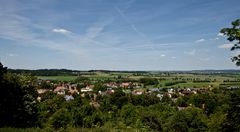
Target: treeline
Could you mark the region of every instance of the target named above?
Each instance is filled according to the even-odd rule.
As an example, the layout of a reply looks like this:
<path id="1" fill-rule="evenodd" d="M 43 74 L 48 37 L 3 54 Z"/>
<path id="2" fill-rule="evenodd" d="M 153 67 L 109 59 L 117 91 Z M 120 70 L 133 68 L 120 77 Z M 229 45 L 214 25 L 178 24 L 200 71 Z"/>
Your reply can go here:
<path id="1" fill-rule="evenodd" d="M 19 69 L 9 69 L 7 70 L 11 73 L 22 74 L 30 74 L 34 76 L 59 76 L 70 75 L 72 76 L 84 74 L 85 75 L 93 75 L 96 73 L 94 72 L 111 73 L 127 73 L 140 74 L 144 74 L 149 72 L 139 71 L 116 71 L 100 70 L 95 70 L 83 71 L 77 70 L 61 69 L 41 69 L 35 70 Z"/>
<path id="2" fill-rule="evenodd" d="M 80 71 L 73 70 L 63 69 L 45 69 L 33 70 L 17 69 L 10 69 L 8 70 L 10 73 L 23 74 L 30 74 L 34 76 L 59 76 L 74 75 L 72 76 L 78 75 Z"/>
<path id="3" fill-rule="evenodd" d="M 171 82 L 167 82 L 166 81 L 165 86 L 170 86 L 175 85 L 181 83 L 186 83 L 186 81 L 173 81 Z"/>

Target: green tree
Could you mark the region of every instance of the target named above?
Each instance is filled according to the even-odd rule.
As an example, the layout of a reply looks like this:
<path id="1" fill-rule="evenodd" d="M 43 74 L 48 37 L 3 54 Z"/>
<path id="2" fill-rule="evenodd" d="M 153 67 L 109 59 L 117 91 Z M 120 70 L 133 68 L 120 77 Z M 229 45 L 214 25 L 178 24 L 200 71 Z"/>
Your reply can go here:
<path id="1" fill-rule="evenodd" d="M 94 88 L 94 92 L 103 91 L 107 90 L 107 86 L 106 86 L 101 83 L 97 83 L 93 86 L 96 86 Z"/>
<path id="2" fill-rule="evenodd" d="M 169 117 L 168 121 L 165 125 L 164 123 L 164 131 L 174 131 L 178 132 L 195 131 L 206 131 L 207 126 L 206 121 L 207 118 L 206 117 L 201 109 L 194 107 L 190 108 L 188 108 L 184 110 L 180 111 L 177 111 L 173 116 Z"/>
<path id="3" fill-rule="evenodd" d="M 230 94 L 230 98 L 228 103 L 230 108 L 228 109 L 227 118 L 223 125 L 223 131 L 235 131 L 233 132 L 238 131 L 240 130 L 240 90 L 233 92 Z"/>
<path id="4" fill-rule="evenodd" d="M 234 46 L 231 49 L 232 51 L 238 49 L 240 49 L 240 19 L 238 19 L 232 22 L 232 27 L 230 28 L 225 28 L 221 29 L 221 31 L 220 32 L 227 36 L 227 39 L 231 42 L 235 42 Z M 235 56 L 231 58 L 233 62 L 235 62 L 237 66 L 240 66 L 240 55 L 236 55 L 238 56 Z"/>
<path id="5" fill-rule="evenodd" d="M 157 85 L 158 84 L 158 80 L 155 78 L 142 78 L 139 80 L 141 84 L 142 83 L 145 85 Z"/>
<path id="6" fill-rule="evenodd" d="M 71 116 L 70 112 L 66 109 L 64 108 L 62 108 L 60 109 L 54 113 L 51 117 L 49 121 L 50 121 L 50 125 L 51 125 L 56 129 L 62 128 L 66 128 L 69 123 L 70 125 L 71 120 Z"/>
<path id="7" fill-rule="evenodd" d="M 141 108 L 139 107 L 137 107 L 131 104 L 127 104 L 123 106 L 121 110 L 120 115 L 121 118 L 123 123 L 127 126 L 133 126 L 133 128 L 136 124 L 134 123 L 138 122 L 136 121 L 140 119 L 140 112 Z"/>
<path id="8" fill-rule="evenodd" d="M 144 127 L 146 128 L 150 127 L 148 128 L 158 131 L 163 131 L 163 124 L 165 124 L 167 122 L 168 118 L 172 116 L 175 112 L 176 114 L 176 109 L 173 107 L 169 105 L 162 103 L 158 104 L 155 104 L 148 107 L 144 107 L 144 108 L 141 113 L 141 120 Z"/>
<path id="9" fill-rule="evenodd" d="M 32 78 L 30 77 L 8 73 L 7 72 L 7 68 L 3 67 L 3 66 L 0 62 L 0 91 L 1 89 L 0 96 L 0 127 L 8 127 L 6 126 L 15 127 L 30 127 L 36 125 L 37 117 L 37 94 L 36 87 L 29 82 L 34 81 L 32 80 L 28 80 Z"/>

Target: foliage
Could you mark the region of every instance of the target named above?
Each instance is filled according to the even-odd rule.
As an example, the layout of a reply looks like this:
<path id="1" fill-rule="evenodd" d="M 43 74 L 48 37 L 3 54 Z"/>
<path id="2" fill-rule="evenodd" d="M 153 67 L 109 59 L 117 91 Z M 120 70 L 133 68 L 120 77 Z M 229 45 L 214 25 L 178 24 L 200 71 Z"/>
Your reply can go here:
<path id="1" fill-rule="evenodd" d="M 155 78 L 142 78 L 138 81 L 140 81 L 140 83 L 142 83 L 146 85 L 154 85 L 158 84 L 158 80 Z"/>
<path id="2" fill-rule="evenodd" d="M 106 86 L 101 83 L 97 83 L 93 86 L 95 86 L 94 89 L 95 92 L 104 91 L 108 90 L 107 89 L 107 86 Z"/>
<path id="3" fill-rule="evenodd" d="M 34 80 L 28 80 L 33 78 L 30 77 L 12 74 L 11 73 L 7 73 L 6 68 L 3 67 L 1 63 L 0 64 L 0 91 L 1 89 L 0 96 L 0 125 L 1 127 L 5 126 L 20 127 L 28 127 L 36 125 L 37 117 L 37 96 L 36 87 L 30 83 L 28 82 L 34 82 Z"/>
<path id="4" fill-rule="evenodd" d="M 165 83 L 165 86 L 170 86 L 175 85 L 181 83 L 186 83 L 186 81 L 175 81 L 173 82 L 169 82 Z"/>
<path id="5" fill-rule="evenodd" d="M 51 125 L 56 129 L 62 128 L 66 128 L 68 124 L 69 125 L 71 121 L 71 115 L 66 108 L 61 108 L 52 115 L 49 120 L 50 124 Z"/>
<path id="6" fill-rule="evenodd" d="M 89 80 L 89 78 L 80 76 L 78 77 L 73 81 L 77 83 L 82 82 L 88 82 Z"/>
<path id="7" fill-rule="evenodd" d="M 227 117 L 224 123 L 223 127 L 224 129 L 222 130 L 226 131 L 230 131 L 228 130 L 235 131 L 239 131 L 240 129 L 240 92 L 238 89 L 238 91 L 230 93 L 229 106 L 229 108 L 227 113 Z"/>
<path id="8" fill-rule="evenodd" d="M 230 42 L 234 41 L 235 43 L 233 47 L 232 46 L 231 50 L 235 50 L 240 49 L 240 19 L 238 19 L 232 22 L 232 27 L 230 28 L 223 28 L 220 32 L 227 36 L 229 38 L 227 38 Z M 233 62 L 235 62 L 237 66 L 240 66 L 240 55 L 236 55 L 238 56 L 235 56 L 231 58 Z"/>
<path id="9" fill-rule="evenodd" d="M 198 108 L 193 107 L 185 110 L 176 112 L 174 115 L 169 118 L 167 123 L 166 123 L 164 127 L 164 131 L 178 131 L 182 132 L 189 131 L 202 131 L 206 130 L 206 116 L 204 115 L 202 110 Z"/>

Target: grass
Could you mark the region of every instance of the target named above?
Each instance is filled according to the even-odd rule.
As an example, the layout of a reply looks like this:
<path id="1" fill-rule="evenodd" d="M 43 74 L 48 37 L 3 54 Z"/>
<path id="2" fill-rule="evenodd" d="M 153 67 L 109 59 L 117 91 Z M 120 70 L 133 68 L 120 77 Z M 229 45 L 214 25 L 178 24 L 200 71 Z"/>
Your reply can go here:
<path id="1" fill-rule="evenodd" d="M 71 81 L 76 79 L 78 77 L 76 76 L 38 76 L 39 79 L 46 80 L 53 80 L 66 81 Z"/>
<path id="2" fill-rule="evenodd" d="M 240 76 L 234 75 L 223 75 L 225 76 L 219 75 L 205 75 L 185 74 L 172 74 L 168 75 L 158 74 L 147 74 L 149 78 L 166 79 L 166 80 L 159 81 L 160 85 L 159 83 L 158 87 L 175 88 L 208 88 L 209 86 L 210 85 L 214 87 L 220 87 L 218 86 L 222 83 L 225 83 L 227 87 L 228 86 L 239 86 L 240 83 L 239 82 L 233 83 L 235 82 L 223 82 L 223 80 L 235 80 Z M 86 74 L 82 74 L 81 76 L 86 77 L 93 81 L 104 80 L 118 81 L 117 77 L 120 76 L 123 78 L 126 78 L 133 79 L 137 80 L 146 76 L 143 75 L 135 76 L 131 73 L 116 73 L 112 72 L 108 73 L 100 72 L 95 72 L 95 73 L 91 75 L 87 73 Z M 48 80 L 67 81 L 72 81 L 76 79 L 78 77 L 76 76 L 38 76 L 39 79 Z M 165 86 L 165 83 L 174 81 L 173 79 L 177 77 L 178 78 L 184 79 L 188 82 L 184 83 L 181 83 L 170 86 Z M 213 81 L 214 79 L 214 82 L 198 82 L 194 83 L 191 79 L 195 79 L 197 78 L 200 80 L 210 79 Z M 154 87 L 152 86 L 145 86 L 148 88 Z"/>

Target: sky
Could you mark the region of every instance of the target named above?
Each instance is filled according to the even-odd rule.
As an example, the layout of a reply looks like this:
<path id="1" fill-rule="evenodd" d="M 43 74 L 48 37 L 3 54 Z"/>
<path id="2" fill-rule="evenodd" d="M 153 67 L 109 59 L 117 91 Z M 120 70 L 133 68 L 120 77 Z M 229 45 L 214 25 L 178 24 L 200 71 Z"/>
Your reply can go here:
<path id="1" fill-rule="evenodd" d="M 62 68 L 80 70 L 193 70 L 216 69 L 239 69 L 229 58 L 238 53 L 229 51 L 232 44 L 219 32 L 222 28 L 231 27 L 231 22 L 240 17 L 240 0 L 176 0 L 172 1 L 162 0 L 0 0 L 0 61 L 5 67 L 17 69 L 27 69 Z"/>

